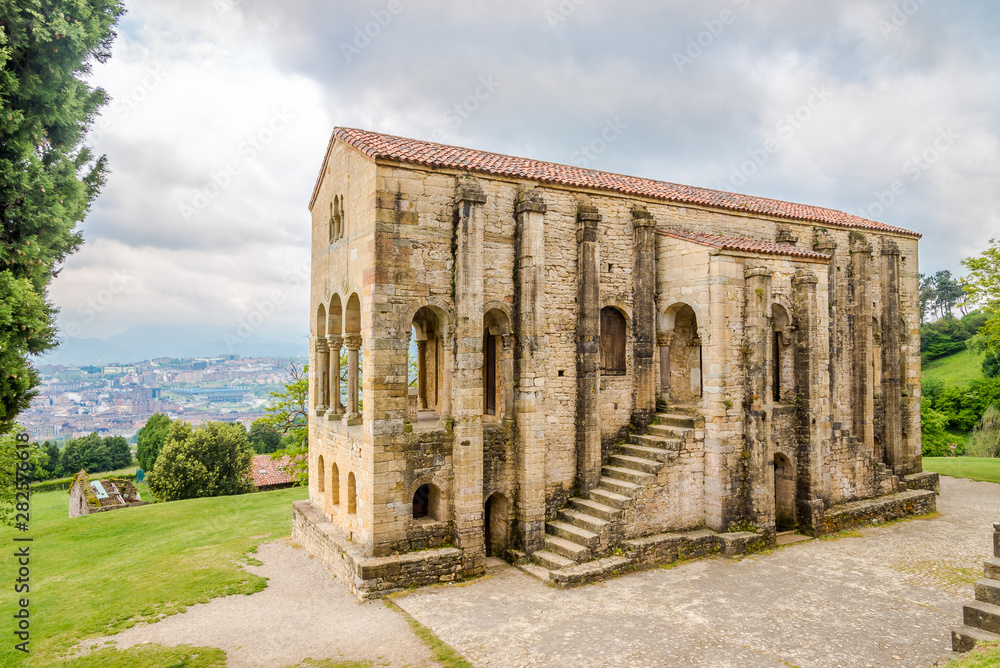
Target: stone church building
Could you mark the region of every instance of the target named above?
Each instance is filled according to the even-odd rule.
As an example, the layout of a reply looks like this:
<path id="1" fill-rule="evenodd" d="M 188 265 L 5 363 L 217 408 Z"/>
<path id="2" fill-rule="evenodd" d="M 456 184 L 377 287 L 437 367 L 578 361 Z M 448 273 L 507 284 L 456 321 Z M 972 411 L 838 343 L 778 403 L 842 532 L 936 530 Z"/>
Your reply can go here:
<path id="1" fill-rule="evenodd" d="M 450 580 L 483 573 L 487 555 L 506 556 L 559 583 L 673 554 L 739 550 L 739 539 L 773 542 L 777 532 L 792 529 L 819 536 L 853 523 L 933 510 L 936 476 L 921 473 L 918 234 L 837 211 L 620 175 L 344 128 L 334 130 L 312 198 L 309 500 L 295 503 L 293 536 L 360 596 L 376 596 L 405 586 Z"/>

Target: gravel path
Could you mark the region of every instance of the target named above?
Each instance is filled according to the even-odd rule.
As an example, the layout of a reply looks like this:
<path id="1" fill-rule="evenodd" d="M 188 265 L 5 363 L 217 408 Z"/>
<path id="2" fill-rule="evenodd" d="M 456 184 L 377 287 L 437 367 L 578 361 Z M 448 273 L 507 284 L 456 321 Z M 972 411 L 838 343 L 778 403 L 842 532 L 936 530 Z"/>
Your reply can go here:
<path id="1" fill-rule="evenodd" d="M 491 562 L 488 576 L 466 585 L 425 588 L 397 600 L 398 605 L 480 667 L 567 666 L 831 667 L 925 667 L 950 654 L 950 629 L 960 623 L 962 605 L 973 597 L 971 583 L 982 576 L 981 563 L 991 552 L 992 521 L 1000 520 L 1000 485 L 943 478 L 937 517 L 865 529 L 837 539 L 804 542 L 739 560 L 705 559 L 624 576 L 604 583 L 565 591 L 556 590 L 512 567 Z M 121 649 L 143 642 L 213 646 L 227 651 L 230 668 L 292 666 L 307 658 L 373 661 L 376 666 L 437 666 L 402 618 L 379 602 L 358 603 L 320 564 L 284 541 L 263 545 L 256 556 L 264 565 L 246 569 L 269 578 L 268 587 L 257 595 L 222 597 L 156 623 L 85 643 L 89 645 L 112 641 Z"/>
<path id="2" fill-rule="evenodd" d="M 155 624 L 135 627 L 119 634 L 85 642 L 88 646 L 111 641 L 120 649 L 147 642 L 170 646 L 182 644 L 217 647 L 227 651 L 229 668 L 281 668 L 298 664 L 306 658 L 371 661 L 377 666 L 435 666 L 429 651 L 412 633 L 403 617 L 389 609 L 380 601 L 360 603 L 317 562 L 299 548 L 294 548 L 284 541 L 261 545 L 255 557 L 263 562 L 263 566 L 244 566 L 248 571 L 269 578 L 267 589 L 256 594 L 231 596 L 192 606 L 184 613 L 168 617 Z"/>
<path id="3" fill-rule="evenodd" d="M 938 500 L 939 517 L 865 529 L 843 538 L 805 542 L 739 560 L 707 559 L 628 575 L 596 585 L 565 591 L 555 590 L 509 566 L 491 570 L 492 576 L 463 587 L 423 589 L 396 601 L 400 606 L 478 666 L 655 666 L 770 667 L 789 666 L 842 668 L 878 666 L 925 667 L 950 654 L 950 629 L 960 623 L 962 605 L 973 597 L 971 583 L 982 576 L 982 561 L 991 554 L 992 521 L 1000 520 L 1000 485 L 942 478 L 942 493 Z"/>

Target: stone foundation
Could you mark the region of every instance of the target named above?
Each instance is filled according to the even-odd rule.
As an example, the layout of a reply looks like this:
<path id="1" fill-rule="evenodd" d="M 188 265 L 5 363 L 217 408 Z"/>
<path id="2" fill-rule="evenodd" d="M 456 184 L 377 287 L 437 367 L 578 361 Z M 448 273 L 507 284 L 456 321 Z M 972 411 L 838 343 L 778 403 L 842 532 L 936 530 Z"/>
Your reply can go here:
<path id="1" fill-rule="evenodd" d="M 822 518 L 813 528 L 816 537 L 830 534 L 856 526 L 887 522 L 909 516 L 918 516 L 936 511 L 936 495 L 934 491 L 920 489 L 907 491 L 876 498 L 850 502 L 835 506 L 827 510 Z"/>
<path id="2" fill-rule="evenodd" d="M 360 599 L 378 598 L 410 587 L 459 580 L 461 569 L 461 551 L 455 548 L 447 547 L 385 557 L 366 557 L 361 547 L 346 537 L 306 500 L 293 502 L 293 519 L 292 540 L 302 546 L 315 557 Z"/>

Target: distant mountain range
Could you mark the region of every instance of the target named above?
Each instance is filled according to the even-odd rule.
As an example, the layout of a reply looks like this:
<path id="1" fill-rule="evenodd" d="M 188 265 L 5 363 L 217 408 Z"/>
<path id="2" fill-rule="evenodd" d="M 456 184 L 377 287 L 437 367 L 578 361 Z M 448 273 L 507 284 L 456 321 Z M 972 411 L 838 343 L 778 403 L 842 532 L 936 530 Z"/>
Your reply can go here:
<path id="1" fill-rule="evenodd" d="M 295 332 L 256 332 L 244 340 L 236 339 L 231 332 L 216 332 L 188 327 L 139 326 L 130 328 L 124 332 L 108 339 L 61 338 L 57 348 L 33 360 L 36 365 L 87 365 L 117 362 L 127 363 L 163 357 L 183 358 L 216 356 L 222 354 L 234 354 L 246 357 L 300 357 L 308 354 L 308 335 L 304 332 L 296 338 Z"/>

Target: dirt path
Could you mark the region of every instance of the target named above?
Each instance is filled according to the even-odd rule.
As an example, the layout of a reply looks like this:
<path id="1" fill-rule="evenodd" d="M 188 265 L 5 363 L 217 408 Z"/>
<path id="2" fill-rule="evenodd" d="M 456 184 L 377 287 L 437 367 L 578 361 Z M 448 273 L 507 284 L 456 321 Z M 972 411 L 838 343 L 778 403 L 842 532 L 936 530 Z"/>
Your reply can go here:
<path id="1" fill-rule="evenodd" d="M 397 600 L 397 604 L 478 666 L 595 666 L 830 667 L 925 667 L 950 654 L 950 629 L 960 624 L 962 605 L 972 599 L 971 582 L 982 577 L 981 562 L 991 554 L 992 521 L 1000 520 L 1000 485 L 943 478 L 938 517 L 861 530 L 858 536 L 800 543 L 740 560 L 709 559 L 628 575 L 601 584 L 565 591 L 555 590 L 509 566 L 492 572 L 494 576 L 464 587 L 424 589 Z"/>
<path id="2" fill-rule="evenodd" d="M 604 583 L 566 591 L 555 590 L 507 565 L 491 566 L 488 577 L 463 586 L 427 588 L 396 600 L 399 606 L 480 667 L 558 666 L 853 667 L 924 668 L 950 653 L 950 629 L 960 623 L 962 605 L 973 597 L 971 583 L 981 577 L 981 563 L 991 552 L 991 523 L 1000 519 L 1000 485 L 943 478 L 938 517 L 861 530 L 851 537 L 806 542 L 740 560 L 706 559 L 624 576 Z M 371 660 L 378 666 L 435 666 L 428 651 L 410 631 L 404 619 L 379 602 L 359 603 L 316 561 L 282 541 L 261 546 L 257 556 L 264 565 L 246 569 L 269 578 L 268 588 L 256 595 L 223 597 L 153 624 L 87 643 L 111 641 L 121 648 L 144 642 L 214 646 L 227 651 L 230 667 L 286 667 L 307 659 Z"/>
<path id="3" fill-rule="evenodd" d="M 245 567 L 248 571 L 269 578 L 267 589 L 251 596 L 230 596 L 190 607 L 187 612 L 169 617 L 155 624 L 137 627 L 113 636 L 87 641 L 86 646 L 111 641 L 120 649 L 146 642 L 170 646 L 181 644 L 216 647 L 227 651 L 229 668 L 279 668 L 296 665 L 306 658 L 371 661 L 377 666 L 436 666 L 428 650 L 412 633 L 403 617 L 387 608 L 381 601 L 360 603 L 319 564 L 303 551 L 280 541 L 260 546 L 256 556 L 264 565 Z"/>

